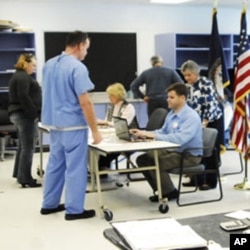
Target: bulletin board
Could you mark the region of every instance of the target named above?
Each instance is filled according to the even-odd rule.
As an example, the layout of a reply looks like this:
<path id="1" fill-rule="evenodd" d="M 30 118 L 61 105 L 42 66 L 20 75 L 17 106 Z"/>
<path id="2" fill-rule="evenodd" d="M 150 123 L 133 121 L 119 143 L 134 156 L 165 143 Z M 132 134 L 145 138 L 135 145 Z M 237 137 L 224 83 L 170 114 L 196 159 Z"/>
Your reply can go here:
<path id="1" fill-rule="evenodd" d="M 128 91 L 131 83 L 136 76 L 137 70 L 137 61 L 136 38 L 136 33 L 115 33 L 87 32 L 91 40 L 91 44 L 84 62 L 88 69 L 91 79 L 95 85 L 94 91 L 105 91 L 107 86 L 115 82 L 121 82 Z M 65 47 L 65 43 L 68 32 L 44 32 L 45 56 L 45 61 L 61 53 Z"/>

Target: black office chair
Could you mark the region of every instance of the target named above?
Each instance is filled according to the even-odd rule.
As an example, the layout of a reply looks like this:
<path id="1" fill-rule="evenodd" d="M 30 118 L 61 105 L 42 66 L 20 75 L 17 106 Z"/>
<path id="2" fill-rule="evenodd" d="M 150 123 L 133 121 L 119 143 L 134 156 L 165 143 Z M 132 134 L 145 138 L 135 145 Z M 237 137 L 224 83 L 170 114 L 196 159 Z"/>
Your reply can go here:
<path id="1" fill-rule="evenodd" d="M 5 156 L 5 154 L 15 154 L 16 152 L 16 150 L 6 150 L 6 139 L 9 135 L 14 134 L 16 134 L 17 130 L 15 126 L 10 122 L 7 109 L 2 109 L 1 107 L 0 112 L 0 146 L 1 144 L 0 151 L 0 160 L 3 161 Z"/>
<path id="2" fill-rule="evenodd" d="M 197 165 L 189 167 L 183 167 L 183 157 L 181 160 L 180 167 L 169 170 L 169 173 L 179 175 L 178 185 L 179 195 L 176 202 L 177 202 L 178 206 L 184 206 L 205 203 L 212 202 L 221 200 L 223 197 L 222 184 L 221 184 L 217 153 L 216 150 L 217 150 L 215 146 L 218 133 L 217 129 L 211 128 L 203 128 L 203 153 L 201 163 Z M 199 190 L 198 176 L 205 174 L 212 174 L 210 173 L 216 174 L 218 179 L 219 191 L 219 195 L 215 198 L 198 200 L 199 201 L 181 203 L 181 196 L 184 194 L 191 193 L 195 192 Z M 190 175 L 194 177 L 195 185 L 194 189 L 183 191 L 181 190 L 182 186 L 182 179 L 184 175 Z M 206 165 L 208 161 L 213 163 L 216 167 L 213 169 L 206 169 Z M 201 190 L 202 194 L 207 195 L 207 192 Z M 184 154 L 186 152 L 183 152 L 183 156 Z M 189 199 L 193 197 L 189 197 Z"/>
<path id="3" fill-rule="evenodd" d="M 145 129 L 149 131 L 152 131 L 161 128 L 165 120 L 165 118 L 168 112 L 166 109 L 162 108 L 157 108 L 157 109 L 153 111 L 153 112 L 149 118 Z M 127 153 L 123 154 L 126 160 L 126 168 L 128 169 L 132 167 L 133 168 L 137 168 L 137 166 L 132 162 L 130 158 L 133 153 Z M 131 176 L 136 174 L 134 173 L 126 173 L 129 181 L 138 181 L 145 180 L 145 178 L 143 177 L 136 177 L 132 178 Z M 118 159 L 116 159 L 115 165 L 116 163 L 116 168 L 118 168 Z"/>
<path id="4" fill-rule="evenodd" d="M 162 108 L 157 108 L 157 109 L 153 111 L 153 112 L 149 118 L 149 119 L 146 126 L 146 130 L 150 130 L 148 131 L 155 130 L 161 128 L 165 120 L 166 116 L 168 112 L 166 109 Z"/>

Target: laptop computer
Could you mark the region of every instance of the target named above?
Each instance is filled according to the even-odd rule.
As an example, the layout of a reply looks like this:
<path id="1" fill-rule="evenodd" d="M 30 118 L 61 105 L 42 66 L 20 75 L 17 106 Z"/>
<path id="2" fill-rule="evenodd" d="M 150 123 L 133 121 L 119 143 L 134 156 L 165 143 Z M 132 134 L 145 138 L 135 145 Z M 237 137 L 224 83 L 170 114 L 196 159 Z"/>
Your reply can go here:
<path id="1" fill-rule="evenodd" d="M 151 139 L 147 138 L 140 138 L 135 135 L 130 133 L 129 130 L 128 124 L 126 119 L 119 117 L 113 116 L 113 119 L 115 131 L 116 135 L 119 139 L 128 141 L 133 142 L 139 142 L 148 141 L 152 141 L 152 137 Z"/>

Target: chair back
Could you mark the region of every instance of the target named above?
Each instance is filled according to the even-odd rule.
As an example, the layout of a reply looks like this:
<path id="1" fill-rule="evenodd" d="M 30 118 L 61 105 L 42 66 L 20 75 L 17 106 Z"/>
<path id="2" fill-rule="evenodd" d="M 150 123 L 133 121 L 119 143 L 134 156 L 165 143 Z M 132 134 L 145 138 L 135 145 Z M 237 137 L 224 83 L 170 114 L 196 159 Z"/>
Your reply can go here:
<path id="1" fill-rule="evenodd" d="M 9 118 L 8 111 L 9 110 L 0 108 L 0 125 L 8 125 L 12 124 Z"/>
<path id="2" fill-rule="evenodd" d="M 177 174 L 179 175 L 178 185 L 179 195 L 176 202 L 177 202 L 178 206 L 184 206 L 212 202 L 222 200 L 223 194 L 218 164 L 218 160 L 216 148 L 216 142 L 218 133 L 217 129 L 211 128 L 203 128 L 203 154 L 202 159 L 200 164 L 188 167 L 183 167 L 183 156 L 182 159 L 181 166 L 177 168 L 170 170 L 170 173 Z M 180 197 L 184 194 L 189 194 L 195 192 L 200 189 L 199 182 L 199 178 L 202 178 L 203 181 L 206 181 L 211 175 L 218 179 L 219 187 L 219 194 L 214 198 L 207 198 L 200 196 L 203 199 L 197 199 L 194 201 L 190 200 L 190 198 L 183 202 L 182 203 Z M 194 183 L 194 188 L 192 189 L 182 191 L 182 179 L 185 174 L 193 177 Z"/>
<path id="3" fill-rule="evenodd" d="M 161 128 L 165 120 L 165 118 L 168 112 L 166 109 L 162 108 L 158 108 L 153 111 L 153 112 L 150 116 L 148 122 L 146 126 L 146 130 L 155 130 Z"/>
<path id="4" fill-rule="evenodd" d="M 218 134 L 218 133 L 217 129 L 213 128 L 203 128 L 203 157 L 209 157 L 213 155 L 215 148 L 217 138 Z"/>

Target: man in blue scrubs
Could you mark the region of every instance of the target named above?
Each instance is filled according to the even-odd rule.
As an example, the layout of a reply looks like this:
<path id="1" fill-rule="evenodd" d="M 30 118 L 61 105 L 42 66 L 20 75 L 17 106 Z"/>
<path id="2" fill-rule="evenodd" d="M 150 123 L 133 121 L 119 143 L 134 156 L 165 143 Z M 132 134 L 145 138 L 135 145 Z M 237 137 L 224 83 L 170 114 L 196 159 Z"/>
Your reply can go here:
<path id="1" fill-rule="evenodd" d="M 87 54 L 87 51 L 90 45 L 90 41 L 87 34 L 80 31 L 76 31 L 69 34 L 67 38 L 65 51 L 61 54 L 47 61 L 43 69 L 43 79 L 42 90 L 43 94 L 42 117 L 42 124 L 46 126 L 50 129 L 50 155 L 45 174 L 44 193 L 41 214 L 45 215 L 61 211 L 66 210 L 65 220 L 85 219 L 95 216 L 95 210 L 86 210 L 84 207 L 87 182 L 88 150 L 88 126 L 90 127 L 93 139 L 93 143 L 99 143 L 101 140 L 101 136 L 97 128 L 96 118 L 92 101 L 88 95 L 88 91 L 94 88 L 94 84 L 90 80 L 88 71 L 85 65 L 81 62 Z M 60 204 L 63 188 L 65 188 L 65 204 Z"/>

